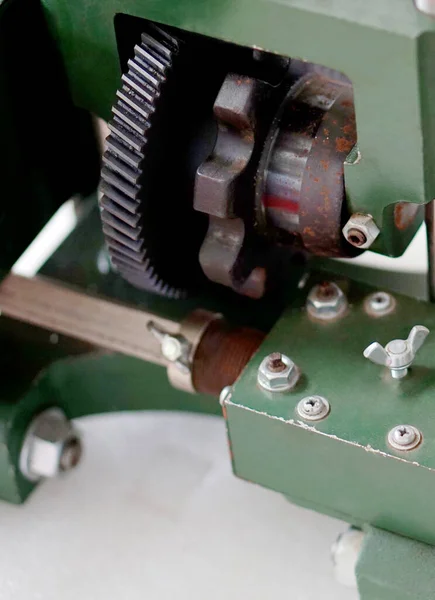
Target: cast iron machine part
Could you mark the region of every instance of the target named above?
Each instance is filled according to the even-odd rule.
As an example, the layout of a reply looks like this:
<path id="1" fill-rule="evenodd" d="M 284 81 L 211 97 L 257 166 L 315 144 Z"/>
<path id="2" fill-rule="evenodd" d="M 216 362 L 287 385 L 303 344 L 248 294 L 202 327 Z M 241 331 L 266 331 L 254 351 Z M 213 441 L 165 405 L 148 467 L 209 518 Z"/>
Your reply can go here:
<path id="1" fill-rule="evenodd" d="M 325 256 L 354 256 L 359 251 L 345 239 L 341 230 L 348 219 L 344 181 L 344 162 L 356 143 L 356 128 L 352 88 L 348 80 L 333 72 L 321 73 L 307 66 L 304 74 L 296 76 L 289 59 L 226 44 L 216 60 L 210 59 L 206 70 L 198 77 L 197 54 L 205 53 L 212 42 L 169 31 L 148 23 L 122 77 L 122 87 L 118 92 L 103 159 L 101 211 L 104 231 L 112 261 L 122 276 L 135 286 L 171 297 L 181 297 L 186 289 L 198 287 L 203 277 L 254 298 L 261 298 L 279 276 L 280 257 L 288 255 L 289 249 Z M 165 235 L 159 230 L 164 223 Z"/>

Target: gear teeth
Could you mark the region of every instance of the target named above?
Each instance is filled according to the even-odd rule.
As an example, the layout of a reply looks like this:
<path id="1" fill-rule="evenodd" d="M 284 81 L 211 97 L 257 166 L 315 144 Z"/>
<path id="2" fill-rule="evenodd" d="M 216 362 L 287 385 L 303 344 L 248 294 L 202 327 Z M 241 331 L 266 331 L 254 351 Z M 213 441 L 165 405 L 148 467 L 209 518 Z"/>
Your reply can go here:
<path id="1" fill-rule="evenodd" d="M 100 190 L 102 194 L 100 205 L 103 228 L 112 262 L 124 278 L 137 287 L 175 298 L 181 298 L 184 292 L 169 285 L 161 279 L 150 251 L 146 246 L 147 240 L 144 234 L 142 208 L 142 166 L 147 158 L 147 133 L 153 124 L 153 118 L 159 98 L 173 64 L 174 57 L 179 51 L 179 42 L 160 28 L 150 24 L 146 32 L 142 34 L 141 41 L 134 49 L 134 56 L 128 60 L 128 72 L 122 75 L 122 88 L 118 90 L 116 102 L 112 109 L 113 117 L 109 125 L 110 134 L 107 138 L 104 151 Z"/>

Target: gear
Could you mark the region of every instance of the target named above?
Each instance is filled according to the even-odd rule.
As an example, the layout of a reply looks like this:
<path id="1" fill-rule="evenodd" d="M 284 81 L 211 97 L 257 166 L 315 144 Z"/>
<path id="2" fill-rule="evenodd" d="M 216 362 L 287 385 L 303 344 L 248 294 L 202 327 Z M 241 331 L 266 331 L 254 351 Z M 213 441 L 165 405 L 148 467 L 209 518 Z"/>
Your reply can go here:
<path id="1" fill-rule="evenodd" d="M 197 285 L 203 276 L 198 261 L 198 251 L 206 230 L 206 218 L 194 212 L 191 203 L 196 168 L 210 151 L 216 136 L 214 123 L 203 107 L 207 105 L 205 97 L 216 93 L 213 86 L 198 80 L 191 51 L 184 42 L 175 38 L 156 26 L 149 24 L 134 49 L 134 57 L 128 61 L 128 71 L 122 75 L 123 86 L 117 93 L 117 101 L 112 110 L 113 118 L 109 124 L 110 134 L 107 139 L 103 161 L 100 208 L 103 227 L 112 262 L 124 278 L 137 287 L 175 298 L 182 296 L 185 288 Z"/>

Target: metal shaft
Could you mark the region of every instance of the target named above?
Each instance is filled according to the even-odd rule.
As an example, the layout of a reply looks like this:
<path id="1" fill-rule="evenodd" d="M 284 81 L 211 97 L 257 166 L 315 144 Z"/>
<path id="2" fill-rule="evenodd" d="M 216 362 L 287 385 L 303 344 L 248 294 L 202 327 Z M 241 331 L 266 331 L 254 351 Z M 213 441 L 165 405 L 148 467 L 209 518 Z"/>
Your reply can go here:
<path id="1" fill-rule="evenodd" d="M 198 309 L 181 322 L 161 318 L 153 314 L 71 289 L 61 284 L 37 277 L 31 279 L 10 273 L 0 284 L 0 310 L 3 315 L 93 344 L 98 347 L 132 356 L 167 367 L 169 379 L 174 386 L 185 390 L 207 393 L 218 397 L 223 387 L 233 384 L 264 338 L 264 334 L 254 329 L 232 327 L 212 313 Z M 162 349 L 162 337 L 173 335 L 175 340 L 181 336 L 189 346 L 189 357 L 188 374 L 178 371 L 177 366 Z M 156 330 L 161 331 L 163 336 L 155 336 Z"/>
<path id="2" fill-rule="evenodd" d="M 180 326 L 178 322 L 158 317 L 154 314 L 76 291 L 56 282 L 41 278 L 27 278 L 10 273 L 0 284 L 0 314 L 87 342 L 99 347 L 136 357 L 157 364 L 166 366 L 168 362 L 162 355 L 159 343 L 146 327 L 150 319 L 169 333 L 176 333 Z"/>
<path id="3" fill-rule="evenodd" d="M 435 200 L 431 200 L 425 207 L 425 218 L 427 233 L 428 257 L 428 284 L 429 298 L 431 302 L 435 302 Z"/>

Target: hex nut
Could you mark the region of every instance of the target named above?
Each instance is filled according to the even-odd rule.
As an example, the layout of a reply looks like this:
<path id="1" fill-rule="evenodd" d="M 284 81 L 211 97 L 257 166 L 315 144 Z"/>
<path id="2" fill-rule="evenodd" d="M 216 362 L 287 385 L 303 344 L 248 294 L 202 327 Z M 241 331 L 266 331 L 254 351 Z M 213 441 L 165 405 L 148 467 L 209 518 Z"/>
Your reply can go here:
<path id="1" fill-rule="evenodd" d="M 347 298 L 339 286 L 332 282 L 326 282 L 315 285 L 310 291 L 307 298 L 306 307 L 309 316 L 316 320 L 331 320 L 338 319 L 346 313 L 348 306 Z"/>
<path id="2" fill-rule="evenodd" d="M 280 354 L 280 358 L 283 364 L 282 370 L 278 370 L 271 368 L 271 363 L 273 363 L 275 354 L 264 357 L 259 367 L 257 375 L 257 383 L 264 389 L 271 392 L 283 392 L 291 390 L 296 384 L 299 379 L 300 375 L 299 369 L 289 357 L 283 354 Z"/>
<path id="3" fill-rule="evenodd" d="M 20 454 L 19 465 L 21 472 L 28 480 L 36 482 L 42 478 L 54 477 L 63 471 L 69 470 L 78 464 L 82 453 L 81 441 L 77 431 L 61 410 L 57 408 L 51 408 L 37 415 L 31 423 L 25 435 Z"/>
<path id="4" fill-rule="evenodd" d="M 342 232 L 346 240 L 352 245 L 361 249 L 366 249 L 370 247 L 379 235 L 380 231 L 372 216 L 368 214 L 354 213 L 350 218 L 343 228 Z"/>

